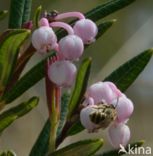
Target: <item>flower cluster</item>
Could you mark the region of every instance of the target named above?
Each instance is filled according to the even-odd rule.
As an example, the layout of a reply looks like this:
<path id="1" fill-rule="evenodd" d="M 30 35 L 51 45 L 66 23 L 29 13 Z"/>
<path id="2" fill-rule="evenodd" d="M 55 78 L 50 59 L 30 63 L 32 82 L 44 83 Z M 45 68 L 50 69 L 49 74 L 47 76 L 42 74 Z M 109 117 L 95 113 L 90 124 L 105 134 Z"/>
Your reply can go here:
<path id="1" fill-rule="evenodd" d="M 130 138 L 130 130 L 128 126 L 126 124 L 134 109 L 132 101 L 126 97 L 126 95 L 121 92 L 112 82 L 97 82 L 89 87 L 86 92 L 85 99 L 83 103 L 84 108 L 81 110 L 80 117 L 81 122 L 84 127 L 90 132 L 94 132 L 101 128 L 103 129 L 108 128 L 108 136 L 109 140 L 113 147 L 118 148 L 122 145 L 125 146 L 128 142 Z"/>
<path id="2" fill-rule="evenodd" d="M 71 86 L 74 82 L 77 69 L 76 68 L 72 61 L 76 61 L 82 56 L 84 49 L 84 44 L 90 44 L 95 41 L 95 38 L 97 34 L 98 30 L 97 26 L 94 22 L 90 20 L 85 18 L 84 15 L 79 12 L 73 12 L 63 13 L 59 14 L 55 12 L 53 12 L 40 19 L 39 24 L 40 27 L 33 32 L 32 39 L 32 43 L 34 47 L 39 53 L 44 54 L 51 50 L 55 50 L 57 53 L 57 57 L 58 59 L 54 62 L 50 63 L 49 67 L 48 68 L 48 76 L 50 80 L 58 86 L 67 87 Z M 66 30 L 68 34 L 64 37 L 62 38 L 58 41 L 57 37 L 54 31 L 53 30 L 54 27 L 62 28 Z M 69 24 L 59 21 L 70 17 L 77 17 L 79 20 L 75 22 L 74 26 L 72 28 Z"/>
<path id="3" fill-rule="evenodd" d="M 95 38 L 98 32 L 98 28 L 94 22 L 90 20 L 85 18 L 84 15 L 78 12 L 71 12 L 59 14 L 54 12 L 40 19 L 39 24 L 39 28 L 34 31 L 32 37 L 32 43 L 35 49 L 41 54 L 45 54 L 51 50 L 56 50 L 56 59 L 47 62 L 47 68 L 48 78 L 54 83 L 58 86 L 63 87 L 70 87 L 73 83 L 75 79 L 77 68 L 71 61 L 76 61 L 82 56 L 84 49 L 84 44 L 90 44 L 95 41 Z M 125 96 L 112 82 L 97 82 L 88 88 L 85 95 L 85 99 L 82 104 L 83 108 L 80 113 L 80 120 L 83 126 L 90 132 L 95 132 L 101 128 L 103 129 L 108 128 L 108 137 L 111 143 L 115 148 L 119 148 L 121 145 L 125 146 L 128 142 L 130 138 L 130 130 L 126 124 L 134 109 L 132 101 Z M 53 29 L 54 27 L 63 28 L 68 32 L 66 36 L 58 40 L 56 35 Z M 69 17 L 76 17 L 80 19 L 74 23 L 73 27 L 66 23 L 59 21 Z"/>

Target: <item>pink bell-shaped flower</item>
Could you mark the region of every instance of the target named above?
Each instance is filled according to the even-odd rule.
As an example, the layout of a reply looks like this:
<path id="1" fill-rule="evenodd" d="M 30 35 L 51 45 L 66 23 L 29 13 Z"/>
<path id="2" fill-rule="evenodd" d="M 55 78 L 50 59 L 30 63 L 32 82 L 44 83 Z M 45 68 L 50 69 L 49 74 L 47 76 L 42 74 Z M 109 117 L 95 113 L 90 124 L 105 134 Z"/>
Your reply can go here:
<path id="1" fill-rule="evenodd" d="M 53 29 L 47 26 L 43 26 L 39 28 L 34 31 L 32 35 L 32 44 L 34 47 L 38 52 L 43 54 L 52 49 L 55 49 L 57 46 L 57 38 L 53 30 L 51 30 Z"/>
<path id="2" fill-rule="evenodd" d="M 126 146 L 130 138 L 130 130 L 128 126 L 122 123 L 120 124 L 116 124 L 116 123 L 112 125 L 111 125 L 108 130 L 108 137 L 110 142 L 114 148 L 119 148 L 122 144 L 122 146 Z"/>
<path id="3" fill-rule="evenodd" d="M 99 126 L 99 125 L 96 124 L 92 122 L 90 118 L 90 115 L 94 110 L 96 108 L 93 108 L 96 107 L 96 105 L 93 107 L 92 105 L 90 106 L 88 106 L 82 109 L 80 113 L 80 119 L 81 123 L 88 131 L 89 132 L 93 132 L 100 127 Z"/>
<path id="4" fill-rule="evenodd" d="M 63 59 L 70 60 L 76 60 L 80 58 L 78 57 L 81 57 L 83 53 L 84 49 L 84 45 L 80 37 L 79 37 L 75 35 L 69 35 L 63 38 L 59 41 L 59 49 L 58 53 L 60 57 L 61 56 Z"/>
<path id="5" fill-rule="evenodd" d="M 94 102 L 94 104 L 97 104 L 101 102 L 105 102 L 109 104 L 111 104 L 111 103 L 113 99 L 117 99 L 117 98 L 120 94 L 120 92 L 114 84 L 113 86 L 109 84 L 113 84 L 110 82 L 98 82 L 94 84 L 89 87 L 86 92 L 86 97 L 89 98 L 89 97 L 93 98 Z"/>
<path id="6" fill-rule="evenodd" d="M 88 19 L 82 19 L 78 21 L 77 21 L 74 26 L 73 29 L 74 29 L 74 33 L 77 35 L 83 40 L 84 44 L 89 44 L 95 41 L 95 38 L 98 32 L 98 29 L 96 25 L 92 20 Z"/>
<path id="7" fill-rule="evenodd" d="M 70 61 L 66 61 L 64 60 L 62 61 L 57 61 L 49 66 L 48 71 L 48 76 L 51 81 L 57 85 L 63 87 L 70 87 L 74 82 L 76 74 L 77 69 L 76 68 L 74 64 L 73 65 Z"/>
<path id="8" fill-rule="evenodd" d="M 131 100 L 127 98 L 123 93 L 121 97 L 118 98 L 120 99 L 116 99 L 111 103 L 116 107 L 117 115 L 117 120 L 116 120 L 118 123 L 123 122 L 129 119 L 129 118 L 132 114 L 134 109 L 134 106 Z"/>

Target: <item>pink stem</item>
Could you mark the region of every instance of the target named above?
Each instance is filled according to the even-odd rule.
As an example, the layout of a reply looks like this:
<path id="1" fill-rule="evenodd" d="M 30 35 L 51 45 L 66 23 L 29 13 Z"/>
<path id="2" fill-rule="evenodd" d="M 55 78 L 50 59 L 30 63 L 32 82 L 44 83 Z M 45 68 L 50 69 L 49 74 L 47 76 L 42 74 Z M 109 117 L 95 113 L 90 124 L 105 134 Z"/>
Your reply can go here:
<path id="1" fill-rule="evenodd" d="M 58 14 L 55 18 L 55 20 L 59 20 L 71 17 L 76 17 L 80 19 L 85 19 L 85 17 L 82 13 L 78 12 L 66 12 L 68 13 L 64 13 Z"/>
<path id="2" fill-rule="evenodd" d="M 73 35 L 74 33 L 73 28 L 69 25 L 63 22 L 53 22 L 49 24 L 51 25 L 49 26 L 54 27 L 59 27 L 65 29 L 68 33 L 69 35 Z"/>

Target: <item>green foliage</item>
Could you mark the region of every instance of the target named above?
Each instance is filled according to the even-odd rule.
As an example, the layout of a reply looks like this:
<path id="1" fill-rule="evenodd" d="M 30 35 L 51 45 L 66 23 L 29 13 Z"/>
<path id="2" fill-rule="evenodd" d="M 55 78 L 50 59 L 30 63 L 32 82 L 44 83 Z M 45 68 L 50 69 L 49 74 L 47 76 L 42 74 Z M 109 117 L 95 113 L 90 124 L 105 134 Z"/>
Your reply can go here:
<path id="1" fill-rule="evenodd" d="M 25 0 L 24 6 L 24 10 L 22 18 L 22 24 L 29 21 L 30 19 L 31 10 L 32 0 Z"/>
<path id="2" fill-rule="evenodd" d="M 125 153 L 118 153 L 119 151 L 119 149 L 116 150 L 108 151 L 104 153 L 96 155 L 97 156 L 118 156 L 125 155 Z M 133 149 L 140 147 L 144 144 L 144 141 L 140 141 L 130 144 L 131 149 L 135 150 Z M 125 148 L 128 153 L 128 146 Z"/>
<path id="3" fill-rule="evenodd" d="M 36 10 L 34 14 L 34 18 L 33 19 L 34 23 L 34 27 L 37 28 L 38 28 L 39 24 L 39 20 L 42 9 L 42 6 L 39 6 Z"/>
<path id="4" fill-rule="evenodd" d="M 1 114 L 0 115 L 0 133 L 2 133 L 2 131 L 6 128 L 14 121 L 20 117 L 21 117 L 26 114 L 30 111 L 35 107 L 36 107 L 39 101 L 40 100 L 36 97 L 32 97 L 31 99 L 26 102 L 25 102 L 10 109 L 6 111 Z"/>
<path id="5" fill-rule="evenodd" d="M 65 123 L 68 110 L 68 105 L 70 97 L 71 96 L 67 93 L 64 93 L 62 96 L 61 100 L 61 104 L 60 119 L 59 124 L 57 132 L 57 136 L 59 136 Z"/>
<path id="6" fill-rule="evenodd" d="M 70 128 L 67 133 L 68 136 L 71 136 L 76 134 L 84 130 L 85 129 L 82 125 L 80 121 L 78 121 L 74 123 Z"/>
<path id="7" fill-rule="evenodd" d="M 114 19 L 106 21 L 105 21 L 98 25 L 98 33 L 96 37 L 96 40 L 100 38 L 110 27 L 111 29 L 111 26 L 117 21 Z"/>
<path id="8" fill-rule="evenodd" d="M 21 28 L 23 23 L 28 21 L 30 16 L 31 10 L 31 1 L 33 0 L 11 0 L 10 11 L 9 24 L 9 28 Z"/>
<path id="9" fill-rule="evenodd" d="M 100 24 L 96 27 L 98 27 L 98 33 L 96 37 L 96 41 L 97 40 L 103 36 L 107 30 L 110 30 L 108 29 L 112 27 L 111 26 L 117 21 L 114 19 L 106 21 L 105 21 Z M 91 45 L 85 45 L 85 49 L 89 47 Z M 60 35 L 60 37 L 61 37 L 61 36 Z"/>
<path id="10" fill-rule="evenodd" d="M 15 156 L 17 155 L 13 153 L 15 152 L 9 151 L 5 151 L 7 152 L 2 152 L 0 155 L 1 156 Z"/>
<path id="11" fill-rule="evenodd" d="M 50 124 L 50 120 L 47 120 L 40 134 L 33 147 L 32 148 L 31 152 L 30 152 L 29 156 L 45 156 L 46 152 L 47 154 L 48 149 L 49 139 L 50 133 L 50 129 L 51 125 Z"/>
<path id="12" fill-rule="evenodd" d="M 18 54 L 21 46 L 30 34 L 30 31 L 26 30 L 19 29 L 21 30 L 13 30 L 8 33 L 0 44 L 0 90 L 3 91 L 7 84 L 10 78 L 16 64 Z"/>
<path id="13" fill-rule="evenodd" d="M 122 91 L 125 91 L 135 80 L 144 69 L 150 60 L 152 56 L 153 52 L 153 49 L 150 49 L 143 52 L 137 56 L 133 58 L 129 61 L 124 64 L 117 69 L 110 75 L 104 80 L 106 81 L 110 81 L 116 84 L 118 88 Z"/>
<path id="14" fill-rule="evenodd" d="M 45 73 L 44 69 L 45 61 L 47 60 L 48 56 L 46 58 L 36 65 L 21 78 L 10 91 L 5 93 L 2 99 L 4 102 L 5 103 L 7 104 L 11 102 L 16 99 L 16 98 L 20 96 L 27 90 L 35 84 L 44 77 L 44 71 Z M 48 55 L 51 57 L 55 55 L 56 54 L 53 52 Z"/>
<path id="15" fill-rule="evenodd" d="M 107 2 L 104 4 L 102 4 L 93 9 L 85 14 L 86 18 L 89 18 L 94 21 L 97 21 L 111 14 L 112 13 L 117 11 L 127 6 L 136 0 L 110 0 L 112 1 Z"/>
<path id="16" fill-rule="evenodd" d="M 103 144 L 103 140 L 101 139 L 97 139 L 95 140 L 88 140 L 80 141 L 76 143 L 74 143 L 63 148 L 58 150 L 55 152 L 49 155 L 50 156 L 62 156 L 60 155 L 65 156 L 90 156 L 96 152 L 101 148 Z"/>
<path id="17" fill-rule="evenodd" d="M 4 11 L 0 11 L 0 20 L 2 20 L 7 16 L 8 12 L 7 10 L 2 10 Z"/>
<path id="18" fill-rule="evenodd" d="M 79 106 L 82 99 L 86 90 L 87 85 L 89 77 L 91 65 L 91 58 L 87 58 L 85 59 L 84 59 L 78 70 L 78 72 L 76 77 L 75 86 L 71 96 L 70 101 L 68 107 L 68 117 L 70 120 L 71 116 L 78 106 Z"/>

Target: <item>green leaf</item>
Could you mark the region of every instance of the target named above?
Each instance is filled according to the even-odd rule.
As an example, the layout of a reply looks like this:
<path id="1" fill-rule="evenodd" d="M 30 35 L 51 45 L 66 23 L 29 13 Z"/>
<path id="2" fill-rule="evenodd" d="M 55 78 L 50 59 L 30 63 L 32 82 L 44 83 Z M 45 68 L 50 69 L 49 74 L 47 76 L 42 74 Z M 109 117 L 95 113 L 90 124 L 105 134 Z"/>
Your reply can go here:
<path id="1" fill-rule="evenodd" d="M 119 149 L 116 150 L 108 151 L 104 153 L 96 155 L 97 156 L 118 156 L 125 155 L 125 153 L 118 153 L 119 151 Z M 142 141 L 140 141 L 130 144 L 131 149 L 135 150 L 133 149 L 140 147 L 144 144 L 144 143 L 143 139 Z M 125 148 L 128 153 L 129 148 L 128 150 L 128 146 Z"/>
<path id="2" fill-rule="evenodd" d="M 55 52 L 51 52 L 46 58 L 36 65 L 22 77 L 21 78 L 14 86 L 10 91 L 5 93 L 4 96 L 3 96 L 1 101 L 2 101 L 6 104 L 10 103 L 11 102 L 21 95 L 27 90 L 30 88 L 40 80 L 44 77 L 44 71 L 45 73 L 44 69 L 46 68 L 44 68 L 46 60 L 48 57 L 52 57 L 55 56 Z"/>
<path id="3" fill-rule="evenodd" d="M 47 153 L 48 149 L 49 140 L 50 130 L 51 125 L 50 124 L 50 120 L 48 119 L 45 124 L 44 127 L 41 132 L 33 147 L 32 148 L 31 152 L 30 152 L 29 156 L 43 156 Z"/>
<path id="4" fill-rule="evenodd" d="M 67 93 L 65 93 L 62 95 L 61 102 L 61 109 L 60 118 L 59 125 L 57 131 L 57 136 L 59 136 L 62 130 L 65 123 L 68 110 L 68 104 L 70 97 L 71 96 Z"/>
<path id="5" fill-rule="evenodd" d="M 26 102 L 25 102 L 10 109 L 6 111 L 1 114 L 0 115 L 0 133 L 12 123 L 12 122 L 20 117 L 21 117 L 26 114 L 30 111 L 35 107 L 36 107 L 39 101 L 40 100 L 36 97 L 32 97 L 31 99 Z"/>
<path id="6" fill-rule="evenodd" d="M 9 80 L 14 69 L 17 58 L 20 48 L 20 47 L 24 42 L 30 34 L 30 31 L 20 29 L 22 30 L 13 30 L 8 33 L 0 44 L 0 90 L 3 91 Z"/>
<path id="7" fill-rule="evenodd" d="M 104 4 L 102 4 L 93 9 L 85 14 L 86 18 L 88 18 L 94 21 L 97 21 L 109 15 L 114 12 L 119 10 L 127 6 L 135 1 L 136 0 L 112 0 L 108 2 L 107 2 Z"/>
<path id="8" fill-rule="evenodd" d="M 42 6 L 39 6 L 36 10 L 34 14 L 34 18 L 33 19 L 34 23 L 34 27 L 37 28 L 39 27 L 39 20 L 42 9 Z"/>
<path id="9" fill-rule="evenodd" d="M 9 24 L 9 28 L 21 28 L 22 24 L 22 19 L 24 11 L 25 0 L 11 0 L 10 11 Z"/>
<path id="10" fill-rule="evenodd" d="M 87 85 L 90 72 L 91 64 L 91 58 L 87 58 L 85 59 L 84 59 L 79 68 L 78 71 L 76 78 L 75 86 L 71 96 L 70 101 L 68 107 L 68 117 L 70 120 L 71 116 L 77 107 L 80 103 L 83 97 L 86 90 Z"/>
<path id="11" fill-rule="evenodd" d="M 152 56 L 153 52 L 153 49 L 150 49 L 143 52 L 137 56 L 133 58 L 121 66 L 112 73 L 112 74 L 107 77 L 106 77 L 104 81 L 110 81 L 116 84 L 119 89 L 124 92 L 135 80 L 144 69 L 150 60 Z"/>
<path id="12" fill-rule="evenodd" d="M 8 11 L 6 10 L 2 10 L 4 11 L 0 11 L 0 20 L 4 19 L 8 13 Z"/>
<path id="13" fill-rule="evenodd" d="M 55 152 L 49 155 L 50 156 L 62 156 L 60 155 L 65 156 L 90 156 L 94 154 L 96 152 L 101 148 L 103 144 L 103 140 L 101 139 L 97 139 L 93 140 L 88 140 L 80 141 L 76 143 L 74 143 L 63 148 L 58 150 Z"/>
<path id="14" fill-rule="evenodd" d="M 11 0 L 10 11 L 9 24 L 9 28 L 21 28 L 23 23 L 27 22 L 27 20 L 28 22 L 30 18 L 31 8 L 32 0 Z"/>
<path id="15" fill-rule="evenodd" d="M 22 24 L 29 21 L 30 19 L 31 10 L 32 0 L 25 0 L 24 9 L 22 19 Z"/>
<path id="16" fill-rule="evenodd" d="M 116 19 L 112 19 L 112 20 L 105 21 L 100 24 L 96 27 L 98 27 L 98 33 L 96 37 L 96 41 L 97 40 L 102 37 L 105 32 L 116 22 Z M 85 49 L 89 47 L 90 45 L 91 47 L 90 43 L 89 45 L 85 45 Z M 64 36 L 64 33 L 63 34 Z M 61 36 L 60 35 L 60 37 L 61 37 Z"/>
<path id="17" fill-rule="evenodd" d="M 0 153 L 0 156 L 15 156 L 17 155 L 13 152 L 11 151 L 8 151 Z"/>
<path id="18" fill-rule="evenodd" d="M 76 134 L 84 130 L 85 129 L 82 125 L 80 121 L 78 121 L 74 123 L 70 128 L 67 133 L 68 136 L 71 136 Z"/>
<path id="19" fill-rule="evenodd" d="M 96 39 L 98 39 L 111 27 L 116 21 L 116 19 L 112 19 L 112 20 L 105 21 L 98 25 L 98 33 L 96 37 Z"/>

